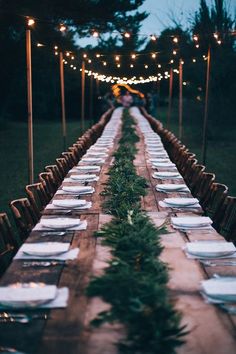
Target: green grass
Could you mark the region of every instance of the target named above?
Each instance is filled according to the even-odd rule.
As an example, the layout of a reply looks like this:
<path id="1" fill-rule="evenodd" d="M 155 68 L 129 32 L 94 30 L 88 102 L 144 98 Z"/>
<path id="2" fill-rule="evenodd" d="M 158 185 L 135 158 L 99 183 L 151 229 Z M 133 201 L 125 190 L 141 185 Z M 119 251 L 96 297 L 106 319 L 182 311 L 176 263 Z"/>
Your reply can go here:
<path id="1" fill-rule="evenodd" d="M 0 126 L 0 148 L 1 162 L 0 185 L 0 212 L 9 212 L 9 202 L 14 199 L 25 197 L 25 193 L 24 189 L 28 182 L 28 159 L 27 136 L 27 125 L 26 123 L 14 121 L 5 123 Z M 34 143 L 35 181 L 36 183 L 38 174 L 44 170 L 44 166 L 55 163 L 55 158 L 59 157 L 63 149 L 62 132 L 61 123 L 45 121 L 34 123 Z M 67 123 L 67 147 L 73 144 L 81 134 L 80 127 L 80 122 L 72 121 Z M 87 128 L 91 122 L 86 122 Z"/>
<path id="2" fill-rule="evenodd" d="M 215 173 L 217 182 L 225 184 L 229 187 L 229 195 L 236 196 L 236 125 L 231 122 L 216 123 L 213 121 L 209 121 L 209 131 L 208 133 L 209 137 L 207 151 L 206 168 L 207 172 Z M 188 147 L 190 151 L 196 154 L 199 163 L 202 163 L 202 156 L 201 152 L 202 140 L 203 112 L 203 107 L 198 103 L 190 101 L 184 101 L 183 128 L 183 135 L 182 142 Z M 177 106 L 178 102 L 175 102 L 171 118 L 170 130 L 174 132 L 178 138 L 178 108 Z M 166 127 L 167 117 L 167 107 L 162 107 L 158 109 L 158 118 Z"/>

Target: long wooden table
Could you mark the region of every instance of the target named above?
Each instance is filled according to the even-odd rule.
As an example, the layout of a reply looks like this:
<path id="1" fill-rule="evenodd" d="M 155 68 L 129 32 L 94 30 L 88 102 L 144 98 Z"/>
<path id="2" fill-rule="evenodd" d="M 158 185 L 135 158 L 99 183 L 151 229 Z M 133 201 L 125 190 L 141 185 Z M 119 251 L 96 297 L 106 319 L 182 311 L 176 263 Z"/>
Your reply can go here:
<path id="1" fill-rule="evenodd" d="M 56 284 L 60 287 L 68 286 L 70 293 L 68 307 L 64 309 L 56 309 L 41 312 L 47 318 L 33 320 L 29 324 L 9 323 L 0 323 L 0 345 L 14 347 L 27 353 L 58 354 L 72 354 L 76 353 L 87 354 L 116 354 L 117 350 L 114 343 L 124 336 L 125 331 L 122 325 L 105 325 L 97 329 L 92 329 L 89 325 L 90 321 L 101 311 L 110 307 L 99 298 L 87 299 L 85 292 L 86 287 L 90 280 L 91 275 L 100 275 L 107 265 L 106 260 L 110 258 L 109 248 L 102 246 L 100 241 L 93 237 L 93 233 L 102 225 L 110 220 L 110 216 L 103 214 L 101 206 L 104 199 L 100 194 L 108 177 L 107 173 L 110 167 L 111 154 L 101 169 L 99 181 L 96 186 L 96 192 L 90 197 L 85 198 L 93 202 L 92 209 L 80 212 L 81 218 L 88 220 L 88 227 L 86 231 L 69 232 L 64 236 L 54 236 L 53 240 L 71 242 L 72 247 L 80 247 L 80 252 L 76 260 L 68 262 L 66 266 L 58 265 L 45 268 L 34 267 L 24 268 L 22 260 L 14 260 L 1 280 L 0 285 L 5 285 L 20 281 L 21 282 L 35 281 L 50 284 Z M 222 275 L 236 275 L 236 268 L 221 266 L 212 268 L 203 266 L 196 260 L 187 259 L 182 249 L 186 241 L 213 239 L 222 239 L 216 232 L 211 233 L 195 231 L 184 233 L 175 230 L 168 224 L 169 233 L 162 235 L 162 242 L 165 248 L 160 257 L 170 266 L 170 278 L 169 282 L 170 296 L 173 300 L 177 309 L 182 313 L 182 321 L 190 332 L 186 337 L 186 343 L 178 349 L 178 353 L 189 354 L 232 354 L 236 352 L 235 326 L 236 326 L 235 316 L 231 316 L 214 306 L 204 302 L 199 292 L 201 280 L 211 276 L 214 271 Z M 167 196 L 154 190 L 158 180 L 151 177 L 153 171 L 151 165 L 147 162 L 148 158 L 145 149 L 143 137 L 138 128 L 137 130 L 141 141 L 137 144 L 138 153 L 134 162 L 139 174 L 147 179 L 149 185 L 147 195 L 142 200 L 142 207 L 149 215 L 158 227 L 165 221 L 167 216 L 175 214 L 174 210 L 161 208 L 157 202 Z M 42 241 L 41 232 L 32 232 L 26 242 L 35 242 Z M 47 211 L 48 216 L 58 214 L 54 211 Z M 119 136 L 117 136 L 114 149 L 116 149 Z M 52 241 L 51 238 L 43 237 L 45 241 Z M 74 217 L 79 213 L 73 213 Z M 57 198 L 62 198 L 58 194 Z"/>

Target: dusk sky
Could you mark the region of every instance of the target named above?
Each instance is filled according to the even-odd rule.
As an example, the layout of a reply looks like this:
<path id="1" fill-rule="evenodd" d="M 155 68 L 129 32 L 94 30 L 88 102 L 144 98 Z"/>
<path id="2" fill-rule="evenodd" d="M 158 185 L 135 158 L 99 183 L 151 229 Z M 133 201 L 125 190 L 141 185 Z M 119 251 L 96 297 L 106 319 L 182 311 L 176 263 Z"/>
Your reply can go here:
<path id="1" fill-rule="evenodd" d="M 141 33 L 149 35 L 150 34 L 159 34 L 165 28 L 173 25 L 172 18 L 178 21 L 185 28 L 190 26 L 191 20 L 199 7 L 200 0 L 146 0 L 143 5 L 139 9 L 139 11 L 145 10 L 149 13 L 149 17 L 144 21 L 142 26 Z M 226 0 L 227 7 L 232 15 L 232 18 L 236 12 L 236 0 Z M 85 39 L 79 39 L 79 42 L 82 47 L 91 44 L 96 44 L 96 40 L 92 38 L 91 40 L 87 38 Z M 209 5 L 215 1 L 213 0 L 207 0 L 207 4 Z"/>

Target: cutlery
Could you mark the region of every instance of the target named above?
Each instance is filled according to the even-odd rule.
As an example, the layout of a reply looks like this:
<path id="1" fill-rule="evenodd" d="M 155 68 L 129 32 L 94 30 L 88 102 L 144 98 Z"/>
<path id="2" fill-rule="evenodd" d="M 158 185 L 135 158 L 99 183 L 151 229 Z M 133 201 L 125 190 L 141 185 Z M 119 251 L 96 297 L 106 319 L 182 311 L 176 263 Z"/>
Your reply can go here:
<path id="1" fill-rule="evenodd" d="M 23 262 L 23 266 L 24 268 L 29 267 L 47 267 L 59 265 L 64 265 L 65 263 L 65 261 L 25 261 L 27 262 Z"/>
<path id="2" fill-rule="evenodd" d="M 215 267 L 213 266 L 236 266 L 236 261 L 225 261 L 217 263 L 213 261 L 204 260 L 200 260 L 200 261 L 203 265 Z"/>
<path id="3" fill-rule="evenodd" d="M 60 232 L 56 231 L 51 231 L 47 232 L 42 232 L 41 236 L 63 236 L 67 233 L 64 231 Z"/>

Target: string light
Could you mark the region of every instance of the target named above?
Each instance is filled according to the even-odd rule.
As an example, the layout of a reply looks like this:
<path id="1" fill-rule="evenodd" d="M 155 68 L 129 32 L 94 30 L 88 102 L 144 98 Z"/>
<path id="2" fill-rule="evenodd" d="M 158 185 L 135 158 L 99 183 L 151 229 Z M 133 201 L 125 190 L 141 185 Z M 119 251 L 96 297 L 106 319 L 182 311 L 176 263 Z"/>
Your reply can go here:
<path id="1" fill-rule="evenodd" d="M 144 69 L 148 69 L 148 65 L 146 63 L 144 67 L 146 68 Z"/>
<path id="2" fill-rule="evenodd" d="M 83 58 L 86 59 L 87 58 L 87 54 L 83 54 Z"/>
<path id="3" fill-rule="evenodd" d="M 37 43 L 37 47 L 42 47 L 45 46 L 41 43 Z"/>
<path id="4" fill-rule="evenodd" d="M 107 66 L 107 62 L 105 60 L 103 63 L 103 66 Z"/>
<path id="5" fill-rule="evenodd" d="M 196 44 L 195 47 L 198 48 L 199 48 L 199 44 Z"/>
<path id="6" fill-rule="evenodd" d="M 198 41 L 198 37 L 199 36 L 195 35 L 193 36 L 193 40 L 197 42 Z"/>
<path id="7" fill-rule="evenodd" d="M 136 54 L 132 54 L 131 57 L 132 59 L 136 59 Z"/>
<path id="8" fill-rule="evenodd" d="M 173 55 L 177 55 L 177 51 L 175 50 L 173 50 Z"/>
<path id="9" fill-rule="evenodd" d="M 71 58 L 73 60 L 76 58 L 72 55 Z"/>
<path id="10" fill-rule="evenodd" d="M 161 64 L 158 64 L 158 68 L 161 68 Z"/>
<path id="11" fill-rule="evenodd" d="M 55 53 L 56 57 L 58 54 L 58 52 L 56 50 Z"/>
<path id="12" fill-rule="evenodd" d="M 129 32 L 125 32 L 124 35 L 125 38 L 130 38 L 131 36 Z"/>
<path id="13" fill-rule="evenodd" d="M 218 39 L 218 35 L 219 34 L 215 33 L 213 35 L 215 39 Z"/>
<path id="14" fill-rule="evenodd" d="M 117 64 L 117 68 L 120 68 L 122 66 L 119 64 Z"/>
<path id="15" fill-rule="evenodd" d="M 115 57 L 116 62 L 117 61 L 121 60 L 120 59 L 120 58 L 117 54 Z"/>
<path id="16" fill-rule="evenodd" d="M 154 53 L 153 52 L 151 56 L 154 60 L 156 58 L 156 54 Z"/>
<path id="17" fill-rule="evenodd" d="M 194 57 L 192 60 L 193 63 L 196 63 L 196 59 Z"/>
<path id="18" fill-rule="evenodd" d="M 58 50 L 58 46 L 54 46 L 54 49 L 57 50 Z"/>
<path id="19" fill-rule="evenodd" d="M 220 45 L 223 43 L 221 42 L 223 41 L 219 40 L 216 42 Z"/>
<path id="20" fill-rule="evenodd" d="M 90 58 L 88 61 L 89 65 L 92 61 Z"/>
<path id="21" fill-rule="evenodd" d="M 65 32 L 66 30 L 66 26 L 64 24 L 60 24 L 59 28 L 60 32 Z"/>
<path id="22" fill-rule="evenodd" d="M 130 64 L 130 68 L 133 68 L 135 66 L 132 64 Z"/>
<path id="23" fill-rule="evenodd" d="M 29 27 L 34 25 L 35 24 L 35 20 L 31 18 L 30 17 L 27 21 L 27 24 Z"/>
<path id="24" fill-rule="evenodd" d="M 99 37 L 99 33 L 96 31 L 94 31 L 92 35 L 94 38 L 98 38 Z"/>
<path id="25" fill-rule="evenodd" d="M 66 56 L 69 57 L 70 56 L 70 52 L 66 52 Z"/>
<path id="26" fill-rule="evenodd" d="M 152 41 L 156 41 L 157 39 L 158 38 L 154 35 L 151 35 L 150 37 Z"/>
<path id="27" fill-rule="evenodd" d="M 101 55 L 100 54 L 96 54 L 96 56 L 98 59 Z"/>
<path id="28" fill-rule="evenodd" d="M 170 64 L 173 64 L 174 62 L 174 60 L 172 58 L 170 61 Z"/>
<path id="29" fill-rule="evenodd" d="M 174 37 L 173 40 L 174 43 L 178 43 L 178 38 L 176 37 Z"/>

